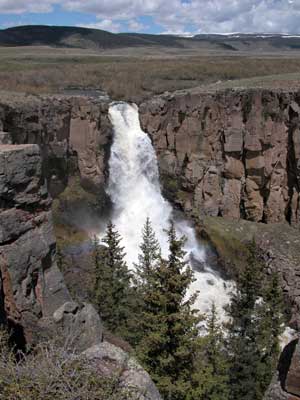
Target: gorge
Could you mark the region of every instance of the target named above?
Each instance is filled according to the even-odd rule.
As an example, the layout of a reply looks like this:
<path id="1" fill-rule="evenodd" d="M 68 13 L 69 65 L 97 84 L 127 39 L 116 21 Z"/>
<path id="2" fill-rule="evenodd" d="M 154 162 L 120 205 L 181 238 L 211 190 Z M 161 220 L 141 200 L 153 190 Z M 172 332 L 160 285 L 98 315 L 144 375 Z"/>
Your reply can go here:
<path id="1" fill-rule="evenodd" d="M 263 251 L 267 274 L 272 268 L 279 271 L 292 327 L 299 330 L 300 293 L 299 278 L 300 274 L 299 211 L 299 134 L 300 96 L 298 92 L 232 90 L 214 93 L 195 91 L 166 94 L 139 105 L 140 121 L 135 106 L 121 103 L 109 107 L 109 103 L 100 99 L 81 96 L 61 96 L 53 97 L 12 95 L 4 94 L 0 101 L 0 117 L 2 129 L 13 145 L 37 144 L 41 147 L 42 164 L 36 173 L 32 165 L 32 158 L 38 150 L 28 150 L 20 164 L 29 166 L 25 176 L 37 176 L 37 183 L 46 178 L 49 192 L 58 204 L 59 213 L 54 213 L 60 224 L 72 225 L 75 231 L 82 222 L 89 235 L 99 231 L 99 222 L 111 201 L 115 206 L 113 219 L 124 238 L 129 262 L 135 261 L 132 255 L 140 237 L 141 226 L 148 215 L 151 219 L 164 249 L 165 239 L 162 229 L 172 214 L 172 207 L 182 212 L 196 224 L 196 233 L 211 242 L 218 254 L 220 265 L 224 273 L 234 278 L 243 266 L 242 248 L 255 236 L 258 251 Z M 38 297 L 31 290 L 24 291 L 24 281 L 33 281 L 28 285 L 36 288 L 36 278 L 28 264 L 24 268 L 28 275 L 20 277 L 12 267 L 1 270 L 3 290 L 7 316 L 14 319 L 16 314 L 29 339 L 28 325 L 39 323 L 41 309 L 27 307 L 28 300 L 38 303 Z M 1 188 L 1 214 L 6 223 L 1 225 L 0 255 L 14 254 L 13 243 L 23 232 L 11 232 L 7 237 L 3 232 L 8 232 L 7 208 L 16 203 L 13 209 L 21 213 L 23 203 L 18 195 L 25 184 L 24 177 L 16 175 L 16 190 Z M 183 221 L 176 224 L 179 232 L 189 236 L 188 248 L 202 265 L 204 254 L 196 239 L 193 230 Z M 45 212 L 51 214 L 44 187 L 41 193 L 42 202 L 37 208 L 37 202 L 29 196 L 35 185 L 29 184 L 24 212 Z M 200 287 L 201 293 L 217 287 L 218 297 L 223 287 L 223 280 L 210 270 L 196 273 L 202 283 L 212 279 L 216 281 L 215 286 Z M 55 238 L 41 240 L 49 245 L 49 255 L 39 269 L 49 272 L 55 255 Z M 7 160 L 15 157 L 14 146 L 3 148 L 5 165 L 0 172 L 1 179 L 7 179 L 9 171 Z M 74 199 L 69 189 L 73 187 L 75 177 L 80 183 Z M 169 200 L 164 200 L 160 192 L 158 170 L 161 177 L 163 195 Z M 21 259 L 28 250 L 18 246 Z M 137 205 L 137 196 L 142 196 L 143 201 Z M 128 214 L 134 222 L 128 226 Z M 108 183 L 109 199 L 105 191 Z M 293 390 L 294 397 L 300 395 Z M 12 279 L 12 288 L 8 283 Z"/>
<path id="2" fill-rule="evenodd" d="M 195 270 L 195 281 L 190 289 L 192 293 L 200 292 L 195 307 L 204 313 L 209 311 L 211 304 L 215 303 L 220 313 L 224 313 L 223 308 L 229 301 L 230 292 L 234 289 L 232 282 L 223 280 L 217 271 L 213 271 L 206 261 L 204 246 L 200 244 L 193 229 L 184 218 L 177 221 L 170 203 L 164 199 L 161 193 L 158 166 L 155 151 L 147 134 L 140 129 L 138 106 L 125 103 L 117 103 L 110 106 L 109 113 L 114 131 L 114 136 L 109 163 L 109 173 L 108 192 L 114 206 L 113 213 L 113 221 L 122 237 L 125 248 L 127 263 L 133 267 L 138 255 L 142 229 L 147 218 L 149 218 L 160 244 L 163 257 L 168 257 L 168 240 L 166 232 L 169 226 L 171 219 L 175 219 L 175 226 L 179 236 L 184 236 L 187 240 L 185 246 L 187 260 Z"/>

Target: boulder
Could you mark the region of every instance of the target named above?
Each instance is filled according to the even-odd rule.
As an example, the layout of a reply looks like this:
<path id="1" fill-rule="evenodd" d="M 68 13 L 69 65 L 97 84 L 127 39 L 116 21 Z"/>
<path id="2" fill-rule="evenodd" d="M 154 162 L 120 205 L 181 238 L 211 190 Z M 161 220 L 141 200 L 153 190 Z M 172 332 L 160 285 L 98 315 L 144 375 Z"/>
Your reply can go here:
<path id="1" fill-rule="evenodd" d="M 300 344 L 298 340 L 294 340 L 285 347 L 282 353 L 279 361 L 278 370 L 271 383 L 263 400 L 296 400 L 300 399 Z"/>
<path id="2" fill-rule="evenodd" d="M 119 378 L 120 386 L 131 391 L 131 400 L 162 400 L 162 399 L 156 387 L 148 374 L 132 356 L 112 344 L 105 341 L 88 349 L 83 353 L 86 357 L 95 362 L 102 375 L 113 376 L 118 370 L 120 375 Z"/>
<path id="3" fill-rule="evenodd" d="M 64 304 L 54 312 L 53 317 L 56 324 L 68 339 L 74 343 L 74 347 L 79 351 L 83 351 L 101 342 L 103 338 L 103 329 L 100 317 L 92 305 L 87 303 L 80 305 L 73 301 L 71 301 Z"/>
<path id="4" fill-rule="evenodd" d="M 299 342 L 296 347 L 293 354 L 287 374 L 284 387 L 286 392 L 290 393 L 291 394 L 300 398 L 300 342 Z"/>

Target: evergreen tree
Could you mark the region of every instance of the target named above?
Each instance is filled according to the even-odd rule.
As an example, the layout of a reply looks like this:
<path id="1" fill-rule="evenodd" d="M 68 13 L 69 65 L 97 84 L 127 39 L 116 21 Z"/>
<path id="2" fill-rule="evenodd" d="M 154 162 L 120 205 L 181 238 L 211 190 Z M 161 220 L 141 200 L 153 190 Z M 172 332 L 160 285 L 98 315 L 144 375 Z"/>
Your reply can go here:
<path id="1" fill-rule="evenodd" d="M 140 253 L 138 256 L 138 262 L 135 266 L 136 272 L 134 283 L 135 283 L 136 295 L 135 304 L 133 325 L 135 325 L 134 334 L 130 343 L 135 346 L 140 342 L 145 333 L 144 331 L 143 312 L 146 307 L 144 300 L 150 294 L 153 289 L 153 285 L 155 285 L 155 273 L 161 259 L 161 251 L 160 246 L 156 237 L 149 218 L 147 218 L 142 230 L 142 241 L 140 247 Z"/>
<path id="2" fill-rule="evenodd" d="M 269 321 L 271 334 L 270 337 L 270 343 L 269 347 L 273 360 L 273 368 L 277 363 L 278 356 L 280 352 L 280 344 L 279 337 L 283 332 L 285 320 L 284 319 L 284 306 L 283 295 L 279 280 L 278 272 L 272 272 L 269 282 L 266 286 L 266 290 L 264 294 L 265 302 L 267 306 L 266 315 Z"/>
<path id="3" fill-rule="evenodd" d="M 261 382 L 262 388 L 266 390 L 269 385 L 277 366 L 280 353 L 280 336 L 283 332 L 285 323 L 284 318 L 283 296 L 279 281 L 279 277 L 277 272 L 272 272 L 270 276 L 267 277 L 267 282 L 265 282 L 263 290 L 263 300 L 260 305 L 261 319 L 261 326 L 259 340 L 261 348 L 261 353 L 263 356 L 261 361 L 260 370 Z"/>
<path id="4" fill-rule="evenodd" d="M 124 249 L 121 245 L 121 238 L 114 225 L 109 221 L 107 228 L 106 234 L 102 241 L 103 245 L 99 244 L 96 238 L 94 241 L 94 254 L 95 276 L 96 274 L 94 293 L 95 303 L 101 316 L 107 327 L 113 332 L 124 336 L 127 329 L 129 319 L 131 312 L 130 308 L 132 296 L 131 279 L 131 275 L 124 260 L 125 256 Z"/>
<path id="5" fill-rule="evenodd" d="M 273 277 L 268 290 L 264 289 L 265 282 L 262 272 L 262 264 L 256 255 L 255 242 L 252 243 L 249 248 L 249 257 L 245 270 L 238 279 L 236 292 L 232 295 L 231 304 L 228 309 L 228 313 L 231 321 L 228 325 L 229 330 L 228 339 L 228 352 L 230 360 L 230 398 L 233 400 L 258 400 L 262 399 L 274 371 L 276 354 L 278 349 L 278 338 L 280 331 L 280 318 L 279 305 L 280 301 L 278 280 Z M 274 311 L 270 308 L 274 306 Z M 273 316 L 270 315 L 274 312 Z"/>
<path id="6" fill-rule="evenodd" d="M 257 375 L 260 361 L 260 356 L 259 347 L 257 341 L 259 330 L 257 316 L 255 313 L 255 307 L 261 295 L 261 266 L 255 255 L 255 243 L 253 242 L 249 249 L 249 256 L 245 271 L 241 273 L 237 283 L 237 289 L 231 299 L 231 303 L 229 307 L 229 315 L 231 322 L 229 325 L 229 352 L 231 365 L 230 372 L 230 388 L 232 400 L 237 400 L 241 399 L 250 400 L 258 400 L 262 397 L 259 388 L 259 384 Z"/>
<path id="7" fill-rule="evenodd" d="M 206 322 L 207 328 L 207 333 L 201 339 L 201 350 L 197 356 L 195 367 L 195 372 L 192 376 L 193 384 L 193 389 L 191 395 L 189 395 L 188 400 L 229 400 L 229 377 L 228 364 L 224 344 L 225 342 L 222 327 L 218 322 L 218 317 L 215 304 L 213 302 L 211 310 Z"/>
<path id="8" fill-rule="evenodd" d="M 135 266 L 137 275 L 139 281 L 140 287 L 145 287 L 149 282 L 153 270 L 157 265 L 161 257 L 161 251 L 159 243 L 156 238 L 155 233 L 152 227 L 149 217 L 147 217 L 145 224 L 142 231 L 142 242 L 140 246 L 140 253 L 138 256 L 138 262 Z"/>
<path id="9" fill-rule="evenodd" d="M 193 307 L 196 296 L 187 298 L 187 291 L 194 278 L 191 270 L 186 264 L 184 260 L 185 253 L 183 247 L 185 242 L 185 238 L 177 238 L 173 222 L 168 232 L 170 254 L 168 260 L 160 260 L 157 266 L 151 269 L 147 275 L 148 289 L 144 291 L 143 302 L 142 331 L 144 335 L 137 349 L 139 358 L 151 375 L 165 400 L 180 400 L 185 399 L 187 394 L 191 389 L 191 374 L 193 370 L 195 356 L 199 342 L 198 338 L 199 334 L 198 327 L 200 319 Z"/>

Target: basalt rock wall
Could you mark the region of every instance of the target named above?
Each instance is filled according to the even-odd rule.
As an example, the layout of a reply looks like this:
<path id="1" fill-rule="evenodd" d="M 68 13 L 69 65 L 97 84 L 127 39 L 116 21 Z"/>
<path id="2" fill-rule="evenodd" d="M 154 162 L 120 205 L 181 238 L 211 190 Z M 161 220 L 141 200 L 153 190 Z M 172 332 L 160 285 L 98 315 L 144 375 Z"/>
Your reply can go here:
<path id="1" fill-rule="evenodd" d="M 105 166 L 109 151 L 109 146 L 111 139 L 111 127 L 108 117 L 108 101 L 81 96 L 34 96 L 19 94 L 10 94 L 0 93 L 0 131 L 10 133 L 12 144 L 38 144 L 41 150 L 43 174 L 47 181 L 49 191 L 52 197 L 58 196 L 67 186 L 69 177 L 78 173 L 80 177 L 82 187 L 88 191 L 98 193 L 102 191 L 107 171 Z"/>
<path id="2" fill-rule="evenodd" d="M 141 105 L 140 116 L 143 129 L 150 134 L 157 151 L 162 179 L 166 194 L 190 216 L 220 216 L 235 220 L 242 218 L 257 222 L 273 223 L 286 221 L 297 226 L 300 221 L 299 196 L 300 182 L 300 93 L 296 92 L 290 93 L 286 92 L 257 90 L 230 90 L 217 93 L 211 93 L 195 90 L 187 92 L 178 92 L 157 97 Z"/>
<path id="3" fill-rule="evenodd" d="M 0 305 L 0 320 L 8 326 L 14 334 L 17 345 L 21 347 L 29 344 L 33 344 L 47 337 L 56 328 L 54 321 L 59 325 L 70 328 L 80 327 L 80 346 L 86 348 L 101 341 L 102 335 L 102 327 L 97 313 L 91 306 L 84 304 L 80 305 L 73 302 L 65 283 L 56 263 L 56 242 L 52 222 L 51 202 L 43 175 L 40 151 L 38 145 L 0 145 Z M 63 308 L 64 313 L 57 312 Z"/>

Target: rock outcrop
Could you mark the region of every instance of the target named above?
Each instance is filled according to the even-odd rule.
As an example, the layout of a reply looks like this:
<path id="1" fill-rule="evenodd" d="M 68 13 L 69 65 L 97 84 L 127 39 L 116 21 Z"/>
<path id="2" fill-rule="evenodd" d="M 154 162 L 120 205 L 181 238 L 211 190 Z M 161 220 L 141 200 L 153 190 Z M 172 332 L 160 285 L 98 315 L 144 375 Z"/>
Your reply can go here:
<path id="1" fill-rule="evenodd" d="M 273 223 L 287 221 L 295 225 L 300 223 L 299 199 L 300 179 L 300 93 L 274 92 L 259 90 L 229 90 L 215 93 L 203 92 L 195 89 L 188 92 L 177 92 L 157 97 L 141 105 L 140 113 L 143 129 L 150 134 L 158 155 L 161 174 L 166 194 L 173 198 L 179 207 L 192 216 L 206 215 L 223 217 L 237 220 L 241 218 L 257 222 Z"/>
<path id="2" fill-rule="evenodd" d="M 299 398 L 300 398 L 300 343 L 298 343 L 292 357 L 289 369 L 287 373 L 286 379 L 284 385 L 286 391 L 291 394 Z"/>
<path id="3" fill-rule="evenodd" d="M 79 325 L 82 332 L 93 332 L 85 342 L 85 348 L 93 345 L 102 339 L 102 327 L 97 313 L 87 305 L 73 305 L 71 312 L 67 306 L 72 300 L 55 260 L 56 242 L 53 231 L 51 207 L 51 201 L 42 172 L 42 167 L 39 147 L 35 145 L 0 145 L 0 255 L 1 297 L 3 307 L 1 319 L 6 321 L 15 334 L 18 345 L 35 343 L 43 337 L 47 336 L 53 327 L 53 315 L 63 308 L 63 315 L 55 322 L 62 322 L 62 318 L 67 319 L 67 313 L 72 314 L 72 319 L 64 323 L 64 328 L 72 329 Z M 83 337 L 81 337 L 79 347 L 83 347 Z"/>
<path id="4" fill-rule="evenodd" d="M 120 370 L 120 375 L 119 380 L 120 384 L 124 389 L 131 390 L 131 400 L 162 400 L 160 395 L 156 387 L 150 378 L 149 374 L 139 365 L 135 359 L 119 348 L 110 343 L 104 341 L 102 343 L 92 347 L 85 352 L 85 356 L 94 361 L 103 375 L 112 375 L 115 370 Z"/>
<path id="5" fill-rule="evenodd" d="M 81 179 L 81 184 L 86 190 L 98 193 L 103 189 L 106 171 L 105 162 L 108 155 L 111 136 L 111 128 L 107 113 L 108 107 L 108 100 L 79 96 L 32 96 L 20 94 L 9 94 L 1 93 L 0 104 L 0 130 L 11 132 L 10 137 L 0 133 L 0 143 L 6 143 L 2 140 L 9 140 L 15 144 L 39 144 L 43 161 L 43 172 L 48 184 L 48 188 L 52 197 L 56 197 L 64 190 L 68 183 L 68 178 L 78 172 Z"/>
<path id="6" fill-rule="evenodd" d="M 296 400 L 300 399 L 300 344 L 298 340 L 295 340 L 288 345 L 284 350 L 281 356 L 279 363 L 277 376 L 275 376 L 265 396 L 265 400 Z"/>
<path id="7" fill-rule="evenodd" d="M 100 215 L 107 212 L 110 203 L 105 191 L 105 183 L 108 171 L 106 166 L 109 155 L 112 132 L 111 126 L 108 116 L 108 109 L 109 99 L 96 95 L 88 97 L 83 95 L 35 96 L 0 92 L 0 132 L 0 144 L 39 144 L 42 158 L 42 173 L 47 183 L 47 187 L 51 197 L 55 200 L 52 206 L 56 237 L 60 251 L 63 252 L 66 245 L 78 243 L 78 239 L 87 241 L 89 236 L 100 229 Z M 70 285 L 74 284 L 82 285 L 76 274 L 64 276 L 71 279 Z"/>

